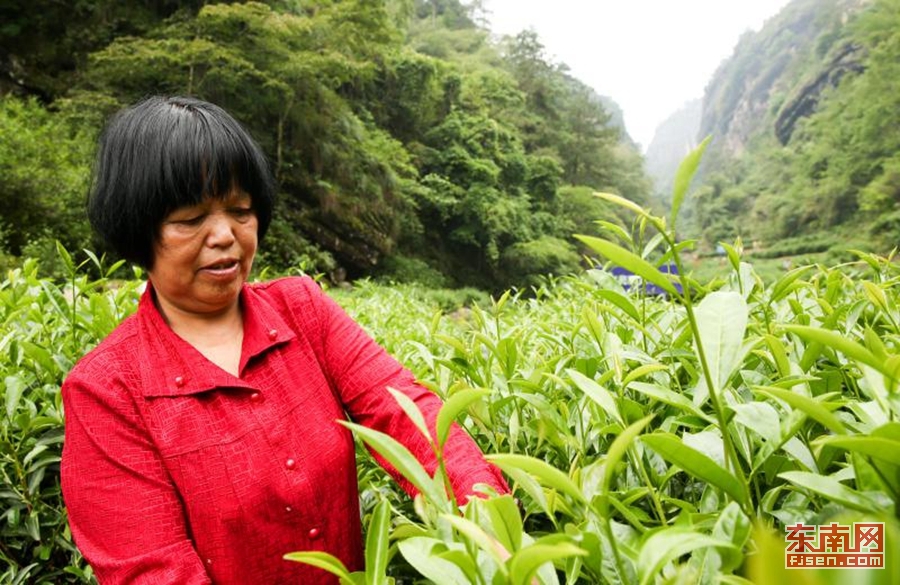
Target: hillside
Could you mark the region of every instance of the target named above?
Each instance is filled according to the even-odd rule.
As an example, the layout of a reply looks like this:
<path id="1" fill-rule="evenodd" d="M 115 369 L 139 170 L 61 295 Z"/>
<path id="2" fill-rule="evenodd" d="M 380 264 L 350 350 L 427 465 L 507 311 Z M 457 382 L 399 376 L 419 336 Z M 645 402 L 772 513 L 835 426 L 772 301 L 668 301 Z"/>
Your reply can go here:
<path id="1" fill-rule="evenodd" d="M 731 241 L 737 236 L 770 254 L 829 251 L 841 257 L 849 247 L 880 251 L 889 251 L 900 234 L 897 205 L 900 197 L 900 137 L 884 128 L 896 128 L 900 122 L 900 4 L 897 0 L 793 0 L 758 32 L 744 34 L 731 57 L 718 68 L 704 95 L 699 137 L 710 134 L 714 137 L 704 162 L 702 185 L 688 207 L 691 231 L 711 245 L 720 240 Z"/>

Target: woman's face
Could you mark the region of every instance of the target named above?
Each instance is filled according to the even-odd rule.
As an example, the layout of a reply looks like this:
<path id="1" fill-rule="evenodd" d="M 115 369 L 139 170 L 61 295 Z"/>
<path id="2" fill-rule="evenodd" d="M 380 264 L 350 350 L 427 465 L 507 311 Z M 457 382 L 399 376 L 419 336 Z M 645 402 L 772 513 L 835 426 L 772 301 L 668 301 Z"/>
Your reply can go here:
<path id="1" fill-rule="evenodd" d="M 180 314 L 188 316 L 216 316 L 237 308 L 240 291 L 250 272 L 257 247 L 257 220 L 249 194 L 236 189 L 223 199 L 206 198 L 199 204 L 176 209 L 164 218 L 153 246 L 153 268 L 148 272 L 163 313 L 170 320 Z"/>

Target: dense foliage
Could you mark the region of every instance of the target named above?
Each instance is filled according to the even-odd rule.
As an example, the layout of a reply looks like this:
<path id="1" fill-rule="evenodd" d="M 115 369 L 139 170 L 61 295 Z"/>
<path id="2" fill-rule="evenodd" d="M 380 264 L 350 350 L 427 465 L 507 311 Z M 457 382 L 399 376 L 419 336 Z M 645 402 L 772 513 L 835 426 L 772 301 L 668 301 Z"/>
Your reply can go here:
<path id="1" fill-rule="evenodd" d="M 0 197 L 13 202 L 0 212 L 4 252 L 17 257 L 29 242 L 36 250 L 52 251 L 43 233 L 52 232 L 74 249 L 101 245 L 90 240 L 80 213 L 95 135 L 109 113 L 150 93 L 192 94 L 222 105 L 249 127 L 271 159 L 281 197 L 263 262 L 281 269 L 301 264 L 336 278 L 369 275 L 490 288 L 526 284 L 539 274 L 569 272 L 577 263 L 578 249 L 570 234 L 583 216 L 573 214 L 563 188 L 568 185 L 610 190 L 642 202 L 649 190 L 638 153 L 607 112 L 603 99 L 548 58 L 533 31 L 495 42 L 478 23 L 478 8 L 455 1 L 417 0 L 214 3 L 164 2 L 137 8 L 101 0 L 80 3 L 72 18 L 62 18 L 56 5 L 44 13 L 39 2 L 14 5 L 0 33 L 8 58 L 0 64 L 0 120 L 15 138 L 0 151 L 0 166 L 15 170 L 16 182 L 0 187 Z M 592 201 L 590 217 L 600 217 L 606 210 Z"/>
<path id="2" fill-rule="evenodd" d="M 900 151 L 900 136 L 892 130 L 900 123 L 900 4 L 895 0 L 794 0 L 758 33 L 747 33 L 710 83 L 705 96 L 701 135 L 715 135 L 701 191 L 693 208 L 693 233 L 701 234 L 710 244 L 739 235 L 765 249 L 776 245 L 789 255 L 815 241 L 817 253 L 833 249 L 847 259 L 846 248 L 885 251 L 894 246 L 900 233 L 900 187 L 897 158 Z M 792 247 L 793 238 L 803 236 L 795 251 Z"/>

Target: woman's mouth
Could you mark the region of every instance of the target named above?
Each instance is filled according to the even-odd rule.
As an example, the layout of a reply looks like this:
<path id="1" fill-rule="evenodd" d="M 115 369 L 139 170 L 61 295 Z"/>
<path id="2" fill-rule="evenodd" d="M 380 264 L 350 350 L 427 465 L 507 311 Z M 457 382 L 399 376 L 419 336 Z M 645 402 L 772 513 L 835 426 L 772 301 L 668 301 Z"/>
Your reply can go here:
<path id="1" fill-rule="evenodd" d="M 239 271 L 239 262 L 235 259 L 228 259 L 217 262 L 208 264 L 202 267 L 201 271 L 215 277 L 225 278 L 230 277 Z"/>

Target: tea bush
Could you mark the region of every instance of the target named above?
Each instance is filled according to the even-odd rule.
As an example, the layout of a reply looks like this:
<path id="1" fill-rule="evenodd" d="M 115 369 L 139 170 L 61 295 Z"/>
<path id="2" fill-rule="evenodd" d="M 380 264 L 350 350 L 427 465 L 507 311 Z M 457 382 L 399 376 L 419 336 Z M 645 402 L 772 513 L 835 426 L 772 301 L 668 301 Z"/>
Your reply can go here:
<path id="1" fill-rule="evenodd" d="M 93 271 L 106 276 L 93 280 L 80 272 L 87 272 L 86 263 L 76 267 L 70 256 L 61 247 L 57 253 L 70 279 L 60 283 L 38 276 L 38 263 L 33 259 L 25 261 L 22 267 L 10 271 L 0 285 L 0 370 L 4 410 L 0 418 L 0 527 L 0 583 L 41 583 L 92 582 L 92 574 L 73 544 L 60 494 L 59 464 L 63 433 L 63 418 L 60 384 L 77 359 L 109 333 L 136 305 L 138 281 L 112 283 L 108 277 L 121 266 L 106 267 L 96 256 L 89 256 Z"/>
<path id="2" fill-rule="evenodd" d="M 445 419 L 458 418 L 510 480 L 522 510 L 507 496 L 473 503 L 460 513 L 442 491 L 442 478 L 417 477 L 431 496 L 410 503 L 366 455 L 361 455 L 360 478 L 373 549 L 385 554 L 384 575 L 403 583 L 425 578 L 438 583 L 527 583 L 535 573 L 540 583 L 746 582 L 788 582 L 775 569 L 784 566 L 782 527 L 800 521 L 811 524 L 869 519 L 887 522 L 888 567 L 867 577 L 882 584 L 898 581 L 896 505 L 900 485 L 896 377 L 900 316 L 897 291 L 900 275 L 892 257 L 863 256 L 850 266 L 801 266 L 766 286 L 730 247 L 729 270 L 709 285 L 692 284 L 693 298 L 657 298 L 626 291 L 603 269 L 546 282 L 528 295 L 512 294 L 446 316 L 421 288 L 364 283 L 351 292 L 332 293 L 354 316 L 448 403 Z M 4 410 L 0 427 L 3 513 L 0 532 L 1 583 L 92 582 L 91 572 L 72 544 L 59 494 L 58 465 L 63 423 L 58 387 L 69 367 L 135 307 L 140 281 L 116 282 L 84 276 L 63 254 L 70 278 L 64 283 L 39 278 L 35 261 L 9 272 L 0 286 L 0 355 Z M 824 570 L 815 582 L 838 583 L 847 573 Z M 625 260 L 641 259 L 624 246 L 605 250 Z M 384 446 L 385 440 L 359 428 L 360 438 Z M 112 274 L 94 259 L 92 273 Z"/>

